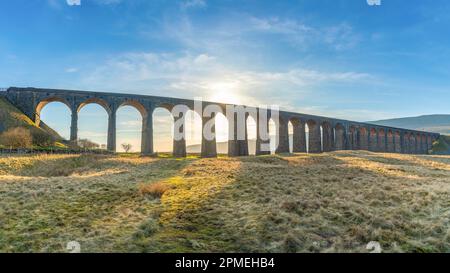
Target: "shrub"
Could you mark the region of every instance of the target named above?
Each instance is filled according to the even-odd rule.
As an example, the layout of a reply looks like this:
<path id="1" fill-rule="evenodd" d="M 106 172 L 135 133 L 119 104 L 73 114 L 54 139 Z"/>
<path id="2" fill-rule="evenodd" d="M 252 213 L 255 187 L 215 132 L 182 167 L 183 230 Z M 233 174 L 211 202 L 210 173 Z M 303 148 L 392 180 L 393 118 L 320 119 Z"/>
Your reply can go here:
<path id="1" fill-rule="evenodd" d="M 53 145 L 55 140 L 54 139 L 51 135 L 47 133 L 42 130 L 38 129 L 39 130 L 34 130 L 32 133 L 32 140 L 33 144 L 39 146 L 44 147 Z"/>
<path id="2" fill-rule="evenodd" d="M 5 146 L 7 147 L 18 148 L 26 148 L 31 146 L 32 144 L 32 137 L 30 132 L 28 129 L 21 127 L 15 127 L 17 128 L 12 128 L 1 134 L 0 139 L 0 143 Z"/>
<path id="3" fill-rule="evenodd" d="M 155 198 L 159 198 L 168 190 L 172 187 L 162 182 L 156 182 L 158 183 L 146 184 L 141 184 L 139 187 L 139 192 L 143 195 L 149 195 Z"/>
<path id="4" fill-rule="evenodd" d="M 78 146 L 85 149 L 97 149 L 101 146 L 100 145 L 88 139 L 79 139 L 78 142 Z"/>

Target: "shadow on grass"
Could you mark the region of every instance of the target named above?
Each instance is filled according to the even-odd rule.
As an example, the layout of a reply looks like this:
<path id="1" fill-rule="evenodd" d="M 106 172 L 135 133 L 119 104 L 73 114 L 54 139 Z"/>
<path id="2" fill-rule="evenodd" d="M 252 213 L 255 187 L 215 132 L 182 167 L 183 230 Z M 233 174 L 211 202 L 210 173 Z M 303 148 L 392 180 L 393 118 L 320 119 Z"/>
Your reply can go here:
<path id="1" fill-rule="evenodd" d="M 139 194 L 137 187 L 138 183 L 151 183 L 173 176 L 196 159 L 179 160 L 173 159 L 165 159 L 152 161 L 140 164 L 129 164 L 126 172 L 110 174 L 94 177 L 75 176 L 67 177 L 50 178 L 27 182 L 0 183 L 0 204 L 3 209 L 0 212 L 0 252 L 64 252 L 66 242 L 74 240 L 80 241 L 85 252 L 96 252 L 125 251 L 120 242 L 128 240 L 136 230 L 138 225 L 159 209 L 160 204 Z M 95 157 L 97 164 L 108 164 L 105 158 Z"/>
<path id="2" fill-rule="evenodd" d="M 430 220 L 428 211 L 445 201 L 441 198 L 432 203 L 427 192 L 416 187 L 415 181 L 403 176 L 392 175 L 364 166 L 353 166 L 336 155 L 304 155 L 299 158 L 279 156 L 251 157 L 222 160 L 217 167 L 223 168 L 220 172 L 201 177 L 183 177 L 177 188 L 162 199 L 164 210 L 158 219 L 153 219 L 148 229 L 145 222 L 141 227 L 140 235 L 132 243 L 132 251 L 153 252 L 314 252 L 341 251 L 364 252 L 366 243 L 373 240 L 379 241 L 386 250 L 391 252 L 404 251 L 447 251 L 450 246 L 445 234 L 437 231 L 446 227 L 440 215 Z M 210 161 L 199 160 L 194 168 L 204 168 L 203 172 L 208 172 Z M 194 174 L 201 171 L 184 170 Z M 142 230 L 150 230 L 145 236 Z M 428 227 L 431 223 L 437 230 Z M 360 159 L 370 161 L 371 157 Z"/>

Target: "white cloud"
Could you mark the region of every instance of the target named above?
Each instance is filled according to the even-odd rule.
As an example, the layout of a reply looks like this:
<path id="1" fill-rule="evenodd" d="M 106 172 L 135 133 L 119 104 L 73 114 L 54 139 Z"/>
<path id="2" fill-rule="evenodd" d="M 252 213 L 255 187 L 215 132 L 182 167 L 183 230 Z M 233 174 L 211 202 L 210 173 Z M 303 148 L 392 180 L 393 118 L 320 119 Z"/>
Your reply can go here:
<path id="1" fill-rule="evenodd" d="M 352 49 L 358 45 L 361 40 L 361 36 L 355 32 L 351 25 L 344 22 L 339 24 L 326 26 L 319 26 L 294 19 L 274 17 L 257 17 L 246 14 L 241 14 L 231 13 L 225 18 L 217 18 L 216 22 L 211 22 L 206 29 L 202 24 L 197 24 L 186 14 L 180 14 L 175 17 L 168 17 L 163 19 L 161 29 L 141 33 L 154 39 L 161 39 L 161 33 L 163 33 L 165 38 L 171 39 L 182 44 L 188 48 L 208 52 L 222 52 L 233 53 L 236 49 L 241 51 L 245 49 L 251 51 L 263 49 L 266 40 L 276 39 L 278 44 L 283 44 L 295 49 L 304 51 L 319 46 L 323 46 L 329 49 L 339 51 Z"/>
<path id="2" fill-rule="evenodd" d="M 78 68 L 72 67 L 68 67 L 70 68 L 66 68 L 65 71 L 67 73 L 74 73 L 78 72 Z"/>
<path id="3" fill-rule="evenodd" d="M 81 0 L 66 0 L 66 3 L 70 6 L 80 6 L 81 4 Z"/>
<path id="4" fill-rule="evenodd" d="M 127 128 L 139 127 L 142 126 L 142 121 L 140 120 L 129 120 L 125 121 L 122 121 L 118 124 L 122 126 L 123 126 Z"/>
<path id="5" fill-rule="evenodd" d="M 206 2 L 203 0 L 186 0 L 181 3 L 181 7 L 184 9 L 193 8 L 202 8 L 206 7 Z"/>
<path id="6" fill-rule="evenodd" d="M 282 35 L 286 38 L 285 39 L 294 45 L 303 48 L 307 48 L 317 44 L 324 44 L 336 50 L 352 49 L 360 40 L 359 36 L 355 33 L 350 25 L 343 23 L 326 27 L 314 27 L 298 21 L 289 19 L 279 19 L 278 17 L 264 18 L 250 17 L 251 28 L 250 31 L 256 31 Z"/>
<path id="7" fill-rule="evenodd" d="M 314 86 L 323 84 L 348 83 L 371 80 L 373 77 L 369 74 L 351 71 L 322 71 L 300 67 L 279 71 L 256 71 L 249 69 L 237 69 L 224 65 L 215 57 L 204 53 L 195 55 L 191 54 L 158 54 L 150 52 L 143 52 L 139 53 L 128 53 L 109 59 L 103 64 L 90 71 L 83 71 L 80 88 L 133 92 L 151 95 L 172 96 L 190 99 L 199 96 L 206 100 L 218 100 L 222 102 L 237 103 L 252 105 L 277 103 L 289 108 L 293 98 L 298 99 L 312 90 Z"/>

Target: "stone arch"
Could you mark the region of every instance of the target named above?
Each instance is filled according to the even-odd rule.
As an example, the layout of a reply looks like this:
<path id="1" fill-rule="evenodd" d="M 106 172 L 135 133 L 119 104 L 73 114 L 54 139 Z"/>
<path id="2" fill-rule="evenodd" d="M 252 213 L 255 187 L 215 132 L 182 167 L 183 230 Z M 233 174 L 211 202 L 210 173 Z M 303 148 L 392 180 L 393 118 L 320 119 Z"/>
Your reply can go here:
<path id="1" fill-rule="evenodd" d="M 338 150 L 345 150 L 346 145 L 345 136 L 346 135 L 345 128 L 342 123 L 337 123 L 334 129 L 335 143 L 335 149 Z"/>
<path id="2" fill-rule="evenodd" d="M 120 110 L 124 107 L 129 107 L 135 110 L 139 113 L 141 120 L 139 141 L 140 145 L 140 149 L 142 153 L 147 154 L 151 153 L 152 147 L 148 147 L 149 145 L 153 145 L 152 141 L 150 140 L 151 136 L 151 128 L 148 128 L 149 124 L 152 120 L 148 120 L 148 111 L 141 102 L 133 99 L 126 99 L 118 105 L 116 112 L 116 117 L 119 121 L 117 124 L 118 128 L 121 124 L 120 119 L 121 118 L 120 114 Z M 120 134 L 120 130 L 116 130 L 116 134 L 115 139 L 119 141 L 120 137 L 116 136 L 118 131 Z M 120 150 L 120 145 L 119 148 Z"/>
<path id="3" fill-rule="evenodd" d="M 153 109 L 151 114 L 152 116 L 153 137 L 154 151 L 157 152 L 162 152 L 167 153 L 165 152 L 173 153 L 173 142 L 174 118 L 170 110 L 164 107 L 158 106 Z"/>
<path id="4" fill-rule="evenodd" d="M 416 145 L 415 146 L 415 152 L 416 154 L 420 154 L 422 153 L 422 149 L 421 145 L 422 143 L 421 134 L 419 133 L 418 132 L 415 136 Z"/>
<path id="5" fill-rule="evenodd" d="M 349 128 L 348 146 L 349 149 L 351 150 L 355 150 L 359 149 L 358 138 L 358 129 L 356 126 L 352 125 Z"/>
<path id="6" fill-rule="evenodd" d="M 292 137 L 289 138 L 292 140 L 292 152 L 295 153 L 302 152 L 302 153 L 306 152 L 305 128 L 305 124 L 300 119 L 296 117 L 292 117 L 289 121 L 292 125 L 293 128 Z"/>
<path id="7" fill-rule="evenodd" d="M 309 141 L 308 148 L 308 153 L 320 153 L 322 149 L 321 148 L 321 138 L 320 123 L 314 120 L 309 120 L 307 121 L 308 129 L 308 143 Z"/>
<path id="8" fill-rule="evenodd" d="M 369 132 L 369 150 L 374 152 L 378 151 L 378 134 L 376 128 L 371 128 Z"/>
<path id="9" fill-rule="evenodd" d="M 129 106 L 134 108 L 140 113 L 142 118 L 146 117 L 148 115 L 148 111 L 147 110 L 142 103 L 136 100 L 128 100 L 128 99 L 124 101 L 118 106 L 118 109 L 124 106 Z"/>
<path id="10" fill-rule="evenodd" d="M 426 135 L 424 134 L 422 134 L 422 139 L 421 137 L 422 143 L 421 147 L 422 153 L 427 154 L 428 154 L 427 139 Z"/>
<path id="11" fill-rule="evenodd" d="M 410 136 L 410 145 L 409 149 L 411 154 L 415 154 L 416 152 L 416 135 L 415 133 L 411 133 Z"/>
<path id="12" fill-rule="evenodd" d="M 403 153 L 407 154 L 411 153 L 411 147 L 410 149 L 411 145 L 410 134 L 411 133 L 407 132 L 405 134 L 404 132 L 403 141 Z"/>
<path id="13" fill-rule="evenodd" d="M 54 96 L 50 97 L 48 97 L 41 100 L 39 102 L 36 106 L 35 109 L 34 113 L 35 113 L 34 121 L 37 127 L 38 126 L 39 128 L 40 122 L 40 118 L 41 110 L 48 104 L 54 102 L 59 102 L 65 104 L 69 109 L 72 115 L 72 109 L 70 104 L 65 98 Z"/>
<path id="14" fill-rule="evenodd" d="M 402 150 L 401 133 L 399 131 L 395 131 L 394 134 L 394 152 L 397 153 L 401 153 L 402 151 Z"/>
<path id="15" fill-rule="evenodd" d="M 116 124 L 115 117 L 106 102 L 93 100 L 87 100 L 75 108 L 78 121 L 77 130 L 79 130 L 79 135 L 77 132 L 77 138 L 81 139 L 86 138 L 91 140 L 100 144 L 102 150 L 106 140 L 106 149 L 115 153 L 116 147 L 116 143 L 115 139 L 116 135 L 115 124 Z M 96 124 L 94 129 L 91 124 Z"/>
<path id="16" fill-rule="evenodd" d="M 367 128 L 364 127 L 360 127 L 358 133 L 358 149 L 363 150 L 369 150 L 368 136 L 368 132 Z"/>
<path id="17" fill-rule="evenodd" d="M 387 148 L 386 147 L 386 132 L 384 128 L 380 128 L 378 131 L 378 151 L 382 152 L 386 152 Z"/>
<path id="18" fill-rule="evenodd" d="M 143 144 L 144 136 L 143 138 L 144 120 L 147 115 L 143 115 L 141 111 L 131 105 L 127 104 L 123 104 L 118 107 L 116 113 L 117 125 L 115 133 L 115 138 L 118 144 L 117 149 L 126 152 L 122 145 L 123 144 L 131 144 L 131 152 L 143 151 Z"/>
<path id="19" fill-rule="evenodd" d="M 328 152 L 332 151 L 333 147 L 333 137 L 334 139 L 332 127 L 330 123 L 326 121 L 325 121 L 321 123 L 322 131 L 322 135 L 321 139 L 322 143 L 322 149 L 324 152 Z"/>
<path id="20" fill-rule="evenodd" d="M 393 132 L 390 128 L 387 132 L 386 139 L 387 141 L 386 146 L 387 152 L 391 153 L 395 152 L 395 137 Z"/>
<path id="21" fill-rule="evenodd" d="M 78 105 L 77 110 L 77 112 L 81 112 L 79 111 L 85 106 L 89 104 L 97 104 L 103 107 L 108 114 L 109 115 L 113 114 L 112 113 L 112 110 L 109 105 L 106 101 L 100 98 L 88 98 Z"/>

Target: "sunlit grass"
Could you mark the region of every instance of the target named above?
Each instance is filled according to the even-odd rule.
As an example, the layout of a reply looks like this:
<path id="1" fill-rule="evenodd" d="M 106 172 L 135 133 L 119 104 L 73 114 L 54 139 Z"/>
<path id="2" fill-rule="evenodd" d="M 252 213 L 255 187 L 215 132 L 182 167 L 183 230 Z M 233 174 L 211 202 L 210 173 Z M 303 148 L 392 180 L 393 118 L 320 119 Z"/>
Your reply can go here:
<path id="1" fill-rule="evenodd" d="M 379 241 L 386 252 L 450 252 L 450 156 L 418 156 L 349 151 L 343 151 L 326 154 L 310 155 L 305 154 L 234 158 L 201 159 L 196 155 L 183 159 L 175 159 L 164 153 L 153 157 L 143 157 L 137 154 L 103 155 L 47 155 L 0 157 L 0 252 L 64 252 L 67 241 L 79 241 L 84 252 L 224 252 L 366 252 L 365 245 L 370 241 Z"/>

